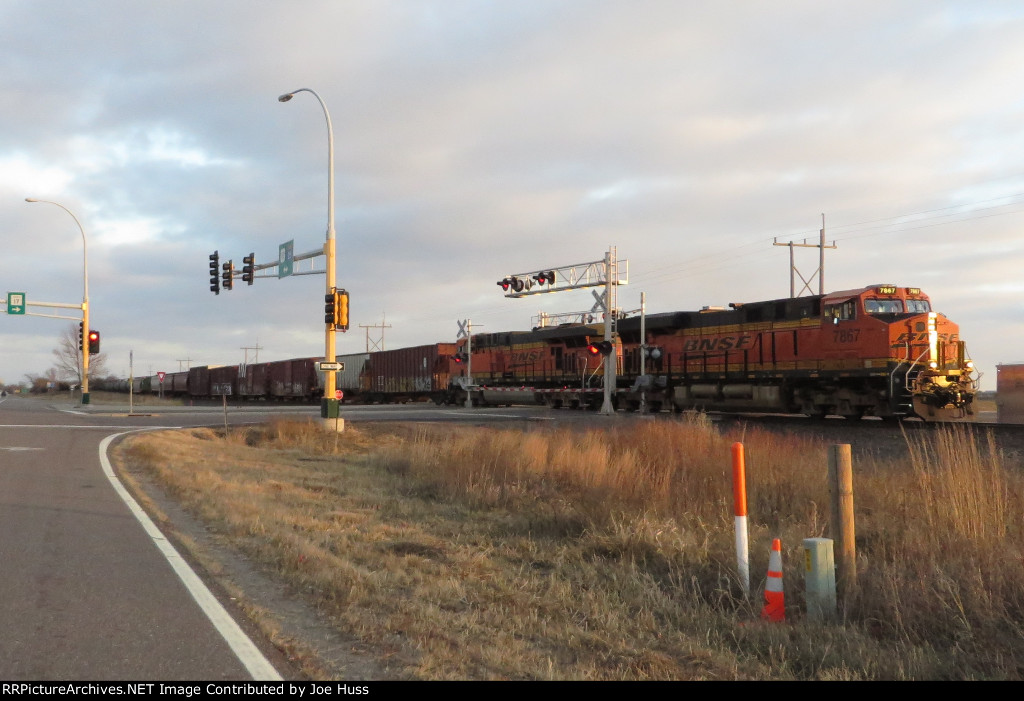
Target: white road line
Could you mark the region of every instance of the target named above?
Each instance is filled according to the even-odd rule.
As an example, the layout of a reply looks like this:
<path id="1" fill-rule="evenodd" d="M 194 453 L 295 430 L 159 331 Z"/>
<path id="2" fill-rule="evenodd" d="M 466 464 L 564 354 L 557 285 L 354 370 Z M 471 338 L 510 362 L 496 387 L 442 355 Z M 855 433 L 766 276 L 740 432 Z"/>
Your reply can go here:
<path id="1" fill-rule="evenodd" d="M 282 677 L 246 635 L 234 620 L 128 492 L 116 476 L 107 457 L 107 449 L 113 440 L 128 432 L 106 436 L 99 446 L 99 457 L 105 474 L 114 489 L 126 504 L 181 580 L 191 595 L 255 681 L 282 681 Z"/>

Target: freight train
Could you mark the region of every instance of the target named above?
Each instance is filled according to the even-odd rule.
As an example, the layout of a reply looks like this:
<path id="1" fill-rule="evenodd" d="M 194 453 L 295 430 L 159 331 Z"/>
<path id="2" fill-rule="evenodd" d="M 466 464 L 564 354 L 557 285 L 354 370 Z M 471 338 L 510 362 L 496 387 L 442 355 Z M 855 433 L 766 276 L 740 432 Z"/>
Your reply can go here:
<path id="1" fill-rule="evenodd" d="M 927 421 L 971 421 L 978 377 L 956 324 L 932 309 L 930 299 L 918 288 L 883 284 L 819 295 L 730 305 L 617 320 L 613 346 L 602 348 L 605 324 L 560 326 L 521 333 L 476 335 L 471 343 L 473 389 L 482 403 L 502 403 L 504 397 L 519 399 L 530 396 L 553 407 L 597 407 L 603 399 L 603 353 L 615 354 L 614 404 L 619 408 L 638 408 L 642 403 L 653 409 L 802 414 L 817 417 L 836 415 L 851 418 L 870 416 L 892 419 L 918 417 Z M 462 401 L 466 390 L 453 382 L 452 401 Z M 457 342 L 457 355 L 466 355 L 466 339 Z"/>
<path id="2" fill-rule="evenodd" d="M 604 322 L 537 328 L 529 331 L 477 334 L 459 341 L 337 357 L 346 367 L 335 379 L 345 401 L 386 402 L 431 399 L 439 404 L 545 404 L 551 407 L 598 408 L 604 397 L 604 357 L 613 358 L 615 368 L 612 401 L 618 409 L 693 410 L 898 419 L 916 417 L 929 421 L 971 421 L 978 377 L 956 324 L 932 309 L 929 297 L 918 288 L 883 284 L 820 295 L 746 303 L 614 320 L 614 341 L 605 343 Z M 323 394 L 323 375 L 315 370 L 316 357 L 259 364 L 192 368 L 185 372 L 136 379 L 133 390 L 199 398 L 230 396 L 242 399 L 316 400 Z"/>

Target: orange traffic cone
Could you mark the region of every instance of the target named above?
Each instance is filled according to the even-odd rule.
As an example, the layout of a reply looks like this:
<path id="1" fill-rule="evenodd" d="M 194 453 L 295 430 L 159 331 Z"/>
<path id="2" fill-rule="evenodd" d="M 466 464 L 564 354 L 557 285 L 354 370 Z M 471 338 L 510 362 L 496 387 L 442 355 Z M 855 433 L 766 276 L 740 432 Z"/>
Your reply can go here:
<path id="1" fill-rule="evenodd" d="M 761 618 L 774 622 L 780 622 L 785 620 L 785 611 L 781 554 L 781 541 L 777 537 L 772 543 L 766 584 L 764 593 L 765 603 L 761 613 Z"/>

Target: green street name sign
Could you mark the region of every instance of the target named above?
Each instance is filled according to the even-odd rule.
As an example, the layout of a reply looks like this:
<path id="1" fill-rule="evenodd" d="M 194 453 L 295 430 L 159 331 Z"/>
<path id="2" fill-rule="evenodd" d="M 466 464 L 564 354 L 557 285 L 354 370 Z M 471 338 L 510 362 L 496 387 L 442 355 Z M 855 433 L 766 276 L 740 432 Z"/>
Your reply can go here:
<path id="1" fill-rule="evenodd" d="M 9 292 L 7 295 L 7 313 L 10 315 L 24 315 L 26 312 L 26 302 L 25 293 L 21 292 Z"/>

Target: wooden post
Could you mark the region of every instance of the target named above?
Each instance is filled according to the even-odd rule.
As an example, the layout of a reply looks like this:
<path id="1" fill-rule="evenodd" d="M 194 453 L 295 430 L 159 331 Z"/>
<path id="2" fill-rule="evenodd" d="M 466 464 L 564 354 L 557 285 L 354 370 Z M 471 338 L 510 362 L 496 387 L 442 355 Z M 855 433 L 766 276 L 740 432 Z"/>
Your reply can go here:
<path id="1" fill-rule="evenodd" d="M 830 447 L 828 471 L 832 506 L 831 520 L 833 535 L 836 545 L 836 556 L 837 582 L 841 596 L 845 598 L 856 589 L 857 581 L 853 488 L 851 448 L 850 444 L 837 444 Z"/>

